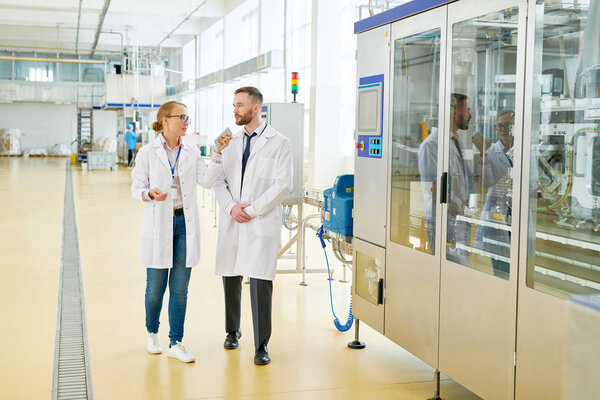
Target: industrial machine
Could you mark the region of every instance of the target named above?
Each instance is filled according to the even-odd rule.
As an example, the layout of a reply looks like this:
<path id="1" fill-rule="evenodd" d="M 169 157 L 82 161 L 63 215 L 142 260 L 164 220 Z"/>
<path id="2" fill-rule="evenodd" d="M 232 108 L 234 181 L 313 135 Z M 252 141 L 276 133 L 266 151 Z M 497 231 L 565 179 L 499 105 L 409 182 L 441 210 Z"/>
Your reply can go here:
<path id="1" fill-rule="evenodd" d="M 304 143 L 304 107 L 303 103 L 266 103 L 262 105 L 261 114 L 261 118 L 279 132 L 286 136 L 291 140 L 294 153 L 294 160 L 293 169 L 294 173 L 292 194 L 283 202 L 289 204 L 297 204 L 302 202 L 303 194 L 303 165 Z"/>
<path id="2" fill-rule="evenodd" d="M 323 225 L 325 230 L 336 233 L 343 236 L 353 236 L 353 216 L 354 194 L 354 175 L 342 175 L 337 177 L 333 187 L 324 191 L 324 220 Z"/>
<path id="3" fill-rule="evenodd" d="M 600 84 L 600 24 L 600 0 L 582 2 L 525 0 L 475 1 L 422 0 L 409 2 L 355 24 L 357 39 L 357 85 L 353 275 L 353 315 L 435 368 L 434 399 L 440 398 L 438 373 L 442 372 L 485 399 L 568 398 L 564 368 L 569 355 L 568 306 L 570 296 L 600 294 Z M 600 319 L 600 313 L 591 312 L 589 318 Z"/>

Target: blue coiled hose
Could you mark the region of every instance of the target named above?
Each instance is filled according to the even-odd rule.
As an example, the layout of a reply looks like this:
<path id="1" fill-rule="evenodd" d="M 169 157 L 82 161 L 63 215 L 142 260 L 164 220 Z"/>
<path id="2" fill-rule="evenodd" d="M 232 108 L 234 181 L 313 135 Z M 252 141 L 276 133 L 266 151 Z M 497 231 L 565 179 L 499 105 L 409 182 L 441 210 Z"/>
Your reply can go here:
<path id="1" fill-rule="evenodd" d="M 328 279 L 329 283 L 330 299 L 331 308 L 334 319 L 334 324 L 337 329 L 342 332 L 348 331 L 352 326 L 354 319 L 352 312 L 352 298 L 350 298 L 350 302 L 348 318 L 345 324 L 343 326 L 340 322 L 339 319 L 336 315 L 334 309 L 332 297 L 331 279 Z M 320 239 L 321 245 L 323 249 L 326 261 L 328 273 L 328 277 L 331 278 L 330 268 L 329 266 L 327 254 L 325 250 L 326 244 L 323 238 L 324 229 L 322 225 L 317 232 L 316 235 Z"/>

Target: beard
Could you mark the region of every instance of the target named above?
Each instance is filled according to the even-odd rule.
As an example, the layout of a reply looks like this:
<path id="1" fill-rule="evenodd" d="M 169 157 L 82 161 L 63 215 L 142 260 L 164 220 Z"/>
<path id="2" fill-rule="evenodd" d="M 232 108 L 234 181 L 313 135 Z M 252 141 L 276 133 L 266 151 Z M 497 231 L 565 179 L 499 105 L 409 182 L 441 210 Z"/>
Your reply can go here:
<path id="1" fill-rule="evenodd" d="M 245 125 L 251 122 L 252 120 L 252 113 L 250 110 L 249 112 L 243 115 L 240 115 L 238 120 L 236 120 L 236 125 L 241 126 Z"/>

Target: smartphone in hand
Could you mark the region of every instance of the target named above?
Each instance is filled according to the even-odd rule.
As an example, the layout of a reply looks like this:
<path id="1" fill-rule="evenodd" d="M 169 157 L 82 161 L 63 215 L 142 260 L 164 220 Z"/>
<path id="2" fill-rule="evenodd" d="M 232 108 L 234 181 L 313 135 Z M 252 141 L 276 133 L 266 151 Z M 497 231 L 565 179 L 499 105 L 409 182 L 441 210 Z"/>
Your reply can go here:
<path id="1" fill-rule="evenodd" d="M 216 147 L 220 147 L 221 145 L 220 141 L 219 140 L 227 136 L 232 136 L 232 133 L 230 129 L 228 128 L 227 128 L 215 139 L 214 144 Z"/>

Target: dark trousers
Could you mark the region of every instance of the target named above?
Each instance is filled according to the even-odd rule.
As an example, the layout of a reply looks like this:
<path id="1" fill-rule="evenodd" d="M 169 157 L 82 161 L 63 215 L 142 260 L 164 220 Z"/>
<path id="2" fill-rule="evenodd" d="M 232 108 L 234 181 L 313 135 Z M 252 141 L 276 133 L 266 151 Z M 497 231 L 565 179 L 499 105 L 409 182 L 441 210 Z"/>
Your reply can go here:
<path id="1" fill-rule="evenodd" d="M 133 154 L 134 150 L 133 149 L 129 149 L 128 152 L 128 165 L 131 165 L 132 157 L 133 159 Z"/>
<path id="2" fill-rule="evenodd" d="M 263 344 L 268 344 L 271 334 L 272 297 L 273 285 L 272 281 L 250 278 L 250 291 L 253 323 L 255 348 L 257 349 Z M 223 276 L 223 282 L 225 298 L 226 332 L 233 332 L 239 330 L 240 326 L 241 308 L 242 276 L 227 277 Z"/>

